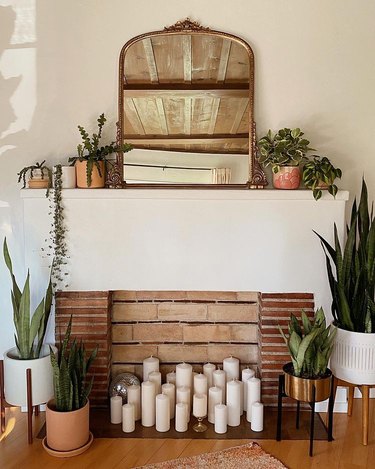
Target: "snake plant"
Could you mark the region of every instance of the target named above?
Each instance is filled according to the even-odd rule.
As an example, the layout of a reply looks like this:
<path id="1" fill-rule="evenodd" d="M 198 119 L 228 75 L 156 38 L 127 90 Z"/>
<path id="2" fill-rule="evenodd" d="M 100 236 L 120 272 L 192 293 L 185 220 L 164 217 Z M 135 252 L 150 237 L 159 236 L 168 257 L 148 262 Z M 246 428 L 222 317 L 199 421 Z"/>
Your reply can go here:
<path id="1" fill-rule="evenodd" d="M 355 199 L 352 208 L 350 224 L 347 228 L 346 242 L 341 246 L 336 225 L 334 225 L 334 246 L 330 245 L 322 236 L 316 233 L 320 239 L 326 256 L 326 264 L 330 288 L 332 295 L 332 314 L 337 326 L 349 331 L 375 333 L 375 304 L 374 300 L 375 286 L 375 226 L 373 208 L 369 211 L 368 195 L 366 183 L 363 179 L 359 206 Z"/>
<path id="2" fill-rule="evenodd" d="M 289 332 L 289 337 L 286 336 L 279 325 L 279 329 L 289 350 L 293 366 L 294 376 L 306 378 L 318 378 L 325 375 L 328 367 L 328 363 L 332 350 L 333 344 L 333 340 L 337 331 L 336 329 L 326 325 L 326 321 L 323 309 L 319 308 L 316 312 L 312 322 L 311 322 L 303 310 L 301 314 L 302 327 L 296 317 L 292 313 L 288 328 Z"/>
<path id="3" fill-rule="evenodd" d="M 57 358 L 54 352 L 50 347 L 50 356 L 53 369 L 54 390 L 56 410 L 62 412 L 67 412 L 77 410 L 85 406 L 87 400 L 92 388 L 94 378 L 87 380 L 87 374 L 93 361 L 95 360 L 98 350 L 98 346 L 93 350 L 88 358 L 86 356 L 86 351 L 82 341 L 77 343 L 76 339 L 70 340 L 72 324 L 72 317 L 71 317 L 63 340 L 60 344 Z"/>
<path id="4" fill-rule="evenodd" d="M 6 237 L 3 244 L 3 253 L 6 265 L 10 273 L 12 284 L 12 289 L 11 296 L 13 308 L 13 318 L 16 331 L 15 338 L 16 347 L 17 347 L 20 359 L 34 359 L 39 358 L 41 351 L 51 310 L 52 298 L 53 297 L 51 279 L 50 279 L 46 294 L 37 307 L 33 315 L 30 315 L 30 274 L 28 272 L 23 291 L 20 290 L 14 275 L 12 263 L 7 244 Z"/>

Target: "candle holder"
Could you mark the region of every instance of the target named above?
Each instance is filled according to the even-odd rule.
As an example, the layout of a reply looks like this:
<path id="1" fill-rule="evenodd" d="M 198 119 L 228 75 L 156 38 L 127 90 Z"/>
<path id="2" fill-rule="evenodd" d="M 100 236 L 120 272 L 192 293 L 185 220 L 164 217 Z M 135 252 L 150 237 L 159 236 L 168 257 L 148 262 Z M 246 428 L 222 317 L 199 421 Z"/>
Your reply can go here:
<path id="1" fill-rule="evenodd" d="M 193 430 L 196 432 L 203 432 L 207 430 L 207 426 L 201 422 L 203 422 L 204 417 L 197 417 L 198 423 L 193 426 Z"/>

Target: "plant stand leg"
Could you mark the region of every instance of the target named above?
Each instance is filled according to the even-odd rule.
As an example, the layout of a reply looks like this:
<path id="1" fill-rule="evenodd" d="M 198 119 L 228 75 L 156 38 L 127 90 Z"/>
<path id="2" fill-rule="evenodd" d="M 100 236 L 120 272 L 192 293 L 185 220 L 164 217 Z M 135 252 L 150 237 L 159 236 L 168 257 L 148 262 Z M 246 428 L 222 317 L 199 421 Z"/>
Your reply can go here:
<path id="1" fill-rule="evenodd" d="M 27 403 L 28 425 L 28 444 L 32 444 L 33 440 L 32 419 L 33 412 L 32 397 L 32 375 L 31 370 L 29 367 L 26 371 L 27 391 Z"/>
<path id="2" fill-rule="evenodd" d="M 300 423 L 300 401 L 297 401 L 296 418 L 296 429 L 299 429 Z"/>
<path id="3" fill-rule="evenodd" d="M 315 395 L 316 391 L 315 386 L 313 386 L 312 393 L 313 400 L 311 404 L 311 411 L 310 430 L 310 441 L 309 456 L 311 457 L 313 456 L 313 452 L 314 432 L 314 427 L 315 407 Z"/>
<path id="4" fill-rule="evenodd" d="M 37 404 L 34 408 L 34 412 L 35 416 L 39 416 L 40 410 L 40 406 L 38 405 Z"/>
<path id="5" fill-rule="evenodd" d="M 348 410 L 347 414 L 348 416 L 352 416 L 353 404 L 354 399 L 354 395 L 355 387 L 353 386 L 349 386 L 348 391 Z"/>
<path id="6" fill-rule="evenodd" d="M 277 425 L 277 430 L 276 439 L 277 441 L 281 441 L 282 419 L 282 400 L 284 388 L 284 376 L 279 374 L 278 400 L 278 404 Z"/>
<path id="7" fill-rule="evenodd" d="M 1 433 L 5 433 L 5 404 L 4 383 L 4 367 L 3 360 L 0 360 L 0 405 L 1 425 Z"/>
<path id="8" fill-rule="evenodd" d="M 370 387 L 367 385 L 363 385 L 361 386 L 362 390 L 362 441 L 363 445 L 367 446 L 368 445 L 368 441 L 369 419 L 369 391 Z"/>
<path id="9" fill-rule="evenodd" d="M 335 386 L 335 379 L 332 375 L 331 384 L 331 391 L 328 404 L 328 417 L 327 428 L 328 438 L 327 438 L 329 442 L 333 441 L 333 413 L 335 397 L 337 386 Z"/>

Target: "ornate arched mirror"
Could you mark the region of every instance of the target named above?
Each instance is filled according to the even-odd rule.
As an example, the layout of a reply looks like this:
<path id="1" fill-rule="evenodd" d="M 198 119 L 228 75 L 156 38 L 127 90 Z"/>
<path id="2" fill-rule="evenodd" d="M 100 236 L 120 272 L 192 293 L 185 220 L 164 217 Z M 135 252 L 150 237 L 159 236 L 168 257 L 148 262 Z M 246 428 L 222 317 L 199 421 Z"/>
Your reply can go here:
<path id="1" fill-rule="evenodd" d="M 186 187 L 222 188 L 262 188 L 268 183 L 255 158 L 254 87 L 254 56 L 251 48 L 244 40 L 227 33 L 211 30 L 187 19 L 163 30 L 143 34 L 132 39 L 125 44 L 120 54 L 119 73 L 119 108 L 118 141 L 132 144 L 134 148 L 131 152 L 117 155 L 116 163 L 108 175 L 108 186 L 113 187 Z"/>

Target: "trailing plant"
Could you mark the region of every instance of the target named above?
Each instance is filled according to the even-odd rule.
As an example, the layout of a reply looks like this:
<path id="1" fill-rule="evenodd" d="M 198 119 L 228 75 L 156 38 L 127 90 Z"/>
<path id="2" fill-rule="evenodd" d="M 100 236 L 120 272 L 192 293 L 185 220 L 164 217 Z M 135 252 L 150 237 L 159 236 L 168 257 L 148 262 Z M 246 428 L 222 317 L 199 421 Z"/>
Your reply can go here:
<path id="1" fill-rule="evenodd" d="M 63 341 L 60 340 L 59 352 L 57 358 L 51 347 L 50 350 L 50 356 L 53 369 L 56 410 L 62 412 L 68 412 L 80 409 L 86 405 L 87 400 L 92 388 L 94 377 L 87 381 L 87 374 L 97 354 L 98 345 L 87 358 L 85 348 L 82 342 L 77 343 L 76 339 L 70 341 L 72 322 L 72 315 L 65 333 Z"/>
<path id="2" fill-rule="evenodd" d="M 22 180 L 23 186 L 24 189 L 26 186 L 26 178 L 28 173 L 30 173 L 30 176 L 31 180 L 34 176 L 34 173 L 37 172 L 40 174 L 41 179 L 43 179 L 47 177 L 49 182 L 49 186 L 50 188 L 52 177 L 52 173 L 51 169 L 47 166 L 45 164 L 46 160 L 44 160 L 40 163 L 37 162 L 33 165 L 32 165 L 25 167 L 18 173 L 17 172 L 18 178 L 18 180 L 19 184 Z"/>
<path id="3" fill-rule="evenodd" d="M 279 171 L 281 166 L 298 166 L 302 163 L 307 160 L 306 156 L 307 152 L 314 149 L 309 147 L 310 141 L 302 137 L 305 134 L 298 128 L 293 129 L 283 128 L 273 135 L 270 129 L 267 134 L 259 140 L 257 145 L 259 153 L 258 158 L 259 162 L 266 167 L 268 166 L 272 166 L 272 170 L 275 174 Z"/>
<path id="4" fill-rule="evenodd" d="M 133 147 L 129 144 L 118 144 L 114 141 L 104 146 L 100 146 L 103 128 L 107 119 L 105 117 L 103 112 L 97 120 L 98 126 L 98 132 L 94 133 L 90 136 L 83 126 L 77 125 L 83 142 L 77 146 L 77 150 L 78 156 L 69 158 L 69 162 L 73 165 L 77 161 L 87 161 L 87 167 L 86 171 L 88 188 L 91 186 L 92 174 L 94 166 L 96 167 L 100 176 L 102 176 L 101 168 L 99 162 L 102 161 L 106 161 L 108 155 L 119 151 L 126 152 L 130 151 Z"/>
<path id="5" fill-rule="evenodd" d="M 330 326 L 326 327 L 326 322 L 323 308 L 319 308 L 311 322 L 303 310 L 301 314 L 302 325 L 292 313 L 288 327 L 289 337 L 286 336 L 279 325 L 279 329 L 284 339 L 290 354 L 293 366 L 293 372 L 294 376 L 313 379 L 325 376 L 328 368 L 328 362 L 332 352 L 333 342 L 337 330 Z"/>
<path id="6" fill-rule="evenodd" d="M 21 291 L 16 281 L 8 248 L 6 239 L 5 237 L 3 245 L 3 253 L 6 265 L 10 273 L 12 284 L 12 289 L 11 296 L 13 308 L 13 318 L 16 331 L 15 337 L 15 341 L 19 354 L 19 359 L 34 359 L 39 358 L 43 343 L 50 314 L 53 294 L 52 289 L 51 278 L 45 296 L 41 301 L 32 315 L 30 313 L 30 274 L 28 272 L 25 284 L 23 290 Z"/>
<path id="7" fill-rule="evenodd" d="M 336 224 L 334 224 L 334 245 L 330 245 L 322 236 L 315 232 L 319 238 L 325 253 L 328 278 L 332 296 L 332 313 L 336 326 L 349 331 L 375 333 L 375 304 L 374 300 L 375 286 L 375 226 L 373 210 L 373 205 L 370 214 L 369 207 L 367 187 L 363 178 L 359 206 L 355 199 L 352 206 L 350 223 L 346 231 L 346 239 L 341 247 Z"/>
<path id="8" fill-rule="evenodd" d="M 306 187 L 313 190 L 313 195 L 316 201 L 322 196 L 321 184 L 326 185 L 329 193 L 334 197 L 337 193 L 338 189 L 334 182 L 336 178 L 341 178 L 342 172 L 340 168 L 335 168 L 327 157 L 322 157 L 318 155 L 313 155 L 311 160 L 305 163 L 303 170 L 303 182 Z"/>

